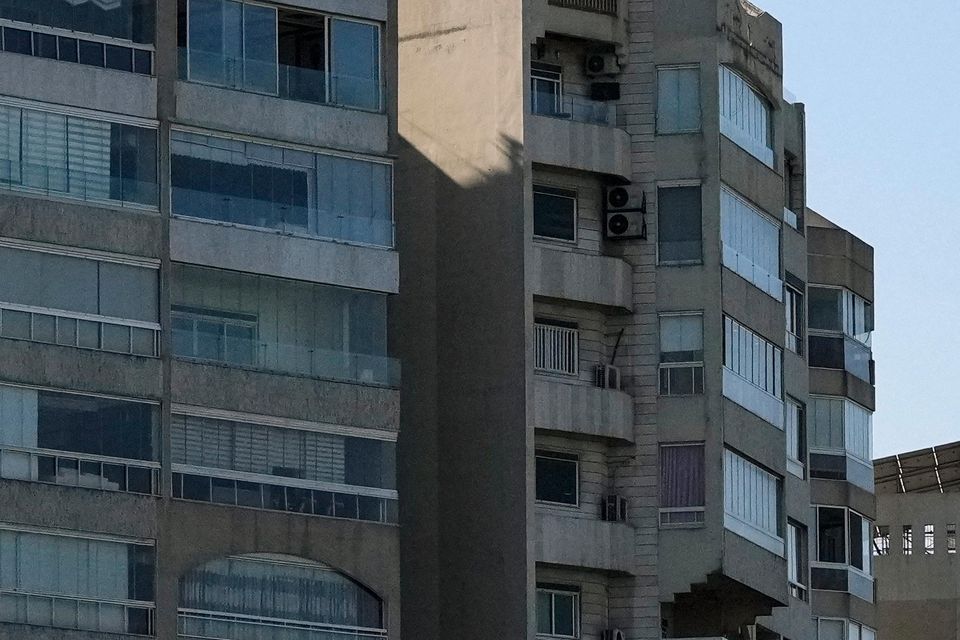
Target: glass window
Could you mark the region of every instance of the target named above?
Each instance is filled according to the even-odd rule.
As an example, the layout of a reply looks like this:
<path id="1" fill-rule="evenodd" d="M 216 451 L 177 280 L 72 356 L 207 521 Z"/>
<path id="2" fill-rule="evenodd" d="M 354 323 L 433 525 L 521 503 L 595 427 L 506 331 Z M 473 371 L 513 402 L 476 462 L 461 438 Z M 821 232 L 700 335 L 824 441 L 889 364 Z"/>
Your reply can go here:
<path id="1" fill-rule="evenodd" d="M 562 67 L 556 65 L 532 61 L 531 66 L 531 99 L 532 113 L 554 117 L 562 114 Z"/>
<path id="2" fill-rule="evenodd" d="M 578 456 L 556 452 L 538 450 L 536 454 L 536 497 L 537 501 L 554 503 L 574 506 L 578 505 Z"/>
<path id="3" fill-rule="evenodd" d="M 32 36 L 30 31 L 9 27 L 3 27 L 4 50 L 8 52 L 30 55 L 33 54 Z"/>
<path id="4" fill-rule="evenodd" d="M 292 557 L 246 555 L 219 559 L 207 563 L 186 574 L 180 581 L 179 612 L 179 634 L 191 637 L 277 637 L 286 634 L 290 624 L 318 635 L 327 634 L 332 627 L 350 635 L 363 634 L 370 630 L 377 630 L 376 635 L 383 633 L 383 603 L 376 594 L 329 566 Z"/>
<path id="5" fill-rule="evenodd" d="M 723 262 L 725 266 L 778 300 L 783 297 L 783 286 L 780 276 L 780 228 L 777 222 L 725 186 L 721 190 L 721 226 Z"/>
<path id="6" fill-rule="evenodd" d="M 698 66 L 691 67 L 666 67 L 658 69 L 658 88 L 657 133 L 686 133 L 699 131 L 701 114 L 700 103 L 700 70 Z"/>
<path id="7" fill-rule="evenodd" d="M 534 235 L 540 237 L 575 242 L 577 237 L 577 191 L 539 185 L 534 185 L 533 191 L 534 201 Z"/>
<path id="8" fill-rule="evenodd" d="M 768 166 L 773 166 L 772 132 L 771 108 L 765 98 L 740 75 L 729 67 L 720 65 L 720 117 L 721 133 Z"/>
<path id="9" fill-rule="evenodd" d="M 818 560 L 822 562 L 846 564 L 847 560 L 846 551 L 846 531 L 845 526 L 846 514 L 845 509 L 832 507 L 818 507 L 817 512 L 818 532 Z"/>
<path id="10" fill-rule="evenodd" d="M 155 21 L 155 0 L 118 0 L 79 2 L 68 0 L 33 0 L 22 2 L 14 1 L 0 2 L 0 17 L 26 23 L 87 33 L 125 40 L 140 44 L 150 44 L 154 43 Z"/>
<path id="11" fill-rule="evenodd" d="M 175 214 L 317 236 L 388 246 L 393 244 L 392 166 L 387 163 L 304 151 L 178 131 L 171 135 L 173 200 L 172 207 Z"/>
<path id="12" fill-rule="evenodd" d="M 935 529 L 933 524 L 924 524 L 924 555 L 934 555 L 935 551 Z"/>
<path id="13" fill-rule="evenodd" d="M 538 583 L 537 588 L 537 635 L 564 638 L 580 638 L 579 603 L 579 592 L 577 588 L 564 585 L 553 585 Z"/>
<path id="14" fill-rule="evenodd" d="M 327 17 L 321 14 L 297 11 L 280 8 L 278 12 L 278 52 L 280 88 L 280 97 L 322 103 L 328 101 L 327 54 Z"/>
<path id="15" fill-rule="evenodd" d="M 778 398 L 782 398 L 782 350 L 741 324 L 729 317 L 725 317 L 724 366 L 767 394 Z"/>
<path id="16" fill-rule="evenodd" d="M 547 373 L 570 376 L 576 376 L 579 371 L 579 331 L 575 325 L 543 319 L 537 319 L 534 325 L 534 344 L 535 370 Z"/>
<path id="17" fill-rule="evenodd" d="M 792 595 L 804 600 L 806 596 L 807 572 L 807 563 L 806 528 L 800 524 L 792 521 L 788 521 L 787 530 L 787 557 L 788 579 L 791 589 Z"/>
<path id="18" fill-rule="evenodd" d="M 701 186 L 685 186 L 683 187 L 658 187 L 658 257 L 660 264 L 700 263 L 702 259 Z"/>
<path id="19" fill-rule="evenodd" d="M 890 528 L 886 525 L 877 525 L 874 527 L 873 550 L 873 555 L 876 556 L 889 554 L 890 546 Z"/>
<path id="20" fill-rule="evenodd" d="M 785 403 L 785 428 L 787 444 L 787 458 L 803 464 L 805 460 L 806 434 L 806 412 L 803 404 L 788 396 Z"/>
<path id="21" fill-rule="evenodd" d="M 849 535 L 850 565 L 870 575 L 871 569 L 872 555 L 870 546 L 871 524 L 868 520 L 849 510 Z"/>
<path id="22" fill-rule="evenodd" d="M 798 354 L 802 354 L 802 350 L 804 329 L 804 304 L 803 295 L 799 290 L 787 285 L 784 289 L 785 295 L 784 300 L 785 304 L 786 322 L 786 348 Z"/>
<path id="23" fill-rule="evenodd" d="M 724 491 L 726 516 L 767 536 L 779 539 L 781 535 L 780 506 L 781 479 L 750 461 L 728 449 L 724 453 L 724 468 L 725 480 Z M 783 549 L 780 545 L 778 553 L 783 554 Z M 732 528 L 728 519 L 727 528 Z"/>
<path id="24" fill-rule="evenodd" d="M 847 640 L 845 637 L 845 629 L 846 623 L 842 620 L 819 619 L 818 624 L 818 640 Z"/>
<path id="25" fill-rule="evenodd" d="M 6 527 L 0 530 L 0 594 L 7 606 L 0 608 L 0 617 L 4 622 L 57 627 L 112 633 L 152 634 L 154 567 L 154 550 L 152 546 L 62 534 L 19 531 Z"/>
<path id="26" fill-rule="evenodd" d="M 705 494 L 704 447 L 699 443 L 683 445 L 664 445 L 660 447 L 660 517 L 661 525 L 702 523 L 704 518 Z"/>
<path id="27" fill-rule="evenodd" d="M 842 289 L 809 286 L 808 291 L 809 299 L 808 303 L 809 309 L 809 325 L 811 329 L 835 332 L 840 332 L 843 327 Z"/>
<path id="28" fill-rule="evenodd" d="M 947 554 L 955 554 L 957 551 L 956 537 L 957 531 L 956 523 L 950 523 L 946 525 L 946 536 Z"/>
<path id="29" fill-rule="evenodd" d="M 912 525 L 902 525 L 902 549 L 904 555 L 912 555 L 913 540 L 912 529 Z"/>
<path id="30" fill-rule="evenodd" d="M 331 50 L 332 62 L 332 78 L 334 90 L 334 101 L 338 104 L 372 110 L 380 110 L 380 34 L 378 25 L 348 20 L 334 18 L 331 22 L 332 34 Z"/>
<path id="31" fill-rule="evenodd" d="M 702 314 L 660 315 L 660 395 L 687 395 L 703 393 L 703 341 Z"/>

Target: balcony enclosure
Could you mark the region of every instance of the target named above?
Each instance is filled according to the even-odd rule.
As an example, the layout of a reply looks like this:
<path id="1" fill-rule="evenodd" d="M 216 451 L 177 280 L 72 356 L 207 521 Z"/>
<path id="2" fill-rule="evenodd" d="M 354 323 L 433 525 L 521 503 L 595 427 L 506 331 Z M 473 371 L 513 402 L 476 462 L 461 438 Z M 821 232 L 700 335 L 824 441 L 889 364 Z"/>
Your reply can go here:
<path id="1" fill-rule="evenodd" d="M 182 131 L 172 131 L 171 138 L 173 201 L 173 214 L 277 230 L 285 232 L 383 246 L 393 246 L 392 195 L 392 165 L 382 161 L 323 153 Z"/>
<path id="2" fill-rule="evenodd" d="M 104 490 L 149 494 L 159 494 L 158 432 L 159 428 L 159 406 L 149 403 L 11 386 L 0 385 L 0 477 Z"/>
<path id="3" fill-rule="evenodd" d="M 182 77 L 191 81 L 276 96 L 286 99 L 380 111 L 383 105 L 381 74 L 381 36 L 379 24 L 312 12 L 231 0 L 179 0 L 179 44 L 181 49 L 180 70 Z"/>
<path id="4" fill-rule="evenodd" d="M 848 290 L 837 287 L 811 286 L 809 290 L 809 366 L 844 370 L 860 379 L 873 384 L 874 376 L 871 345 L 874 322 L 872 304 Z"/>
<path id="5" fill-rule="evenodd" d="M 0 25 L 2 29 L 3 51 L 148 75 L 152 73 L 155 35 L 155 0 L 122 0 L 78 2 L 74 0 L 0 0 Z"/>
<path id="6" fill-rule="evenodd" d="M 386 355 L 386 296 L 367 292 L 228 271 L 174 264 L 171 299 L 174 356 L 182 358 L 305 376 L 383 385 L 396 385 L 399 380 L 399 364 Z"/>
<path id="7" fill-rule="evenodd" d="M 811 401 L 809 435 L 810 477 L 832 480 L 845 480 L 872 493 L 874 489 L 874 476 L 872 448 L 872 412 L 845 398 L 821 396 L 812 396 Z"/>
<path id="8" fill-rule="evenodd" d="M 127 207 L 156 209 L 158 201 L 157 132 L 155 128 L 52 112 L 45 109 L 0 104 L 0 188 Z"/>

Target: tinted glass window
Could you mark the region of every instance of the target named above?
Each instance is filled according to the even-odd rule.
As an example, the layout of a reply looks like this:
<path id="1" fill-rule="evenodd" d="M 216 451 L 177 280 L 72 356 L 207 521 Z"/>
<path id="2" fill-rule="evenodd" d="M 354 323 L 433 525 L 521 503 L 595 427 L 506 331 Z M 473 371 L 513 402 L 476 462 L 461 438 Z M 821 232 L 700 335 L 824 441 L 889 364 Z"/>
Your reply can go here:
<path id="1" fill-rule="evenodd" d="M 820 507 L 818 511 L 818 558 L 821 562 L 846 563 L 845 514 L 845 509 Z"/>
<path id="2" fill-rule="evenodd" d="M 104 45 L 100 43 L 96 42 L 81 40 L 79 43 L 79 63 L 100 67 L 104 66 Z"/>
<path id="3" fill-rule="evenodd" d="M 809 328 L 830 331 L 839 331 L 843 330 L 842 319 L 842 290 L 809 286 L 808 298 Z"/>
<path id="4" fill-rule="evenodd" d="M 578 465 L 576 456 L 547 452 L 537 453 L 536 462 L 536 500 L 573 505 L 578 503 L 577 487 Z"/>
<path id="5" fill-rule="evenodd" d="M 155 460 L 154 446 L 156 411 L 155 406 L 140 403 L 42 391 L 38 399 L 38 422 L 37 441 L 40 448 L 142 460 Z"/>
<path id="6" fill-rule="evenodd" d="M 534 186 L 534 235 L 568 241 L 574 241 L 576 237 L 576 192 L 569 190 L 538 186 Z"/>
<path id="7" fill-rule="evenodd" d="M 155 0 L 92 0 L 80 2 L 76 0 L 8 0 L 0 3 L 0 17 L 29 23 L 106 36 L 146 44 L 153 43 L 155 27 Z"/>
<path id="8" fill-rule="evenodd" d="M 32 54 L 32 39 L 29 31 L 7 27 L 3 28 L 4 46 L 4 51 L 30 55 Z"/>
<path id="9" fill-rule="evenodd" d="M 702 257 L 701 202 L 701 187 L 693 187 L 658 188 L 658 236 L 659 262 L 664 263 L 689 262 L 700 262 Z"/>

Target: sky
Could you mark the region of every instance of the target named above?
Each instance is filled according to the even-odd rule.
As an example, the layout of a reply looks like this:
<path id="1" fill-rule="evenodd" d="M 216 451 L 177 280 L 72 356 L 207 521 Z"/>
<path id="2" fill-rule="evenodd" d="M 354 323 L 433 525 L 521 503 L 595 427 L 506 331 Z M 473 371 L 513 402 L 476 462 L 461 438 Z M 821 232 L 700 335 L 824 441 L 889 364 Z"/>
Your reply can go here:
<path id="1" fill-rule="evenodd" d="M 784 86 L 807 106 L 807 204 L 875 247 L 876 327 L 873 339 L 877 384 L 877 409 L 874 419 L 874 454 L 880 457 L 960 440 L 960 421 L 953 413 L 954 400 L 960 405 L 960 359 L 952 353 L 952 318 L 960 316 L 960 56 L 960 0 L 752 0 L 784 24 Z"/>

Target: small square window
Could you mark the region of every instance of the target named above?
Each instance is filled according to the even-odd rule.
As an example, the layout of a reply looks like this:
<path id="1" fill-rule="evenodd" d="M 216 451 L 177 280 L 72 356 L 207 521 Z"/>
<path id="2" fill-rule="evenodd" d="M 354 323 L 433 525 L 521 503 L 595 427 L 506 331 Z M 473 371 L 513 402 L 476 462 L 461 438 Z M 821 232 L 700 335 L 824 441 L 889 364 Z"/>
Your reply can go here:
<path id="1" fill-rule="evenodd" d="M 4 51 L 28 55 L 32 55 L 32 35 L 30 31 L 23 30 L 9 27 L 3 27 L 3 37 Z"/>
<path id="2" fill-rule="evenodd" d="M 131 48 L 108 44 L 105 47 L 105 64 L 106 68 L 122 71 L 133 71 L 133 57 Z"/>
<path id="3" fill-rule="evenodd" d="M 544 186 L 535 185 L 533 194 L 534 198 L 534 235 L 538 237 L 572 242 L 576 241 L 577 209 L 577 195 L 575 191 Z"/>
<path id="4" fill-rule="evenodd" d="M 58 39 L 58 59 L 65 62 L 78 62 L 78 41 L 74 38 L 59 36 Z"/>
<path id="5" fill-rule="evenodd" d="M 79 63 L 99 67 L 104 67 L 104 46 L 102 43 L 80 40 L 79 43 Z"/>
<path id="6" fill-rule="evenodd" d="M 536 501 L 574 506 L 578 506 L 578 476 L 579 470 L 578 457 L 574 455 L 556 452 L 544 451 L 536 451 Z"/>
<path id="7" fill-rule="evenodd" d="M 658 259 L 660 264 L 699 264 L 702 260 L 702 216 L 701 186 L 663 187 L 658 189 Z"/>
<path id="8" fill-rule="evenodd" d="M 152 75 L 152 54 L 151 52 L 139 49 L 135 49 L 133 53 L 133 71 L 140 74 L 148 75 Z"/>
<path id="9" fill-rule="evenodd" d="M 34 44 L 36 55 L 40 57 L 56 60 L 58 58 L 57 43 L 57 37 L 53 35 L 42 33 L 34 33 Z"/>

